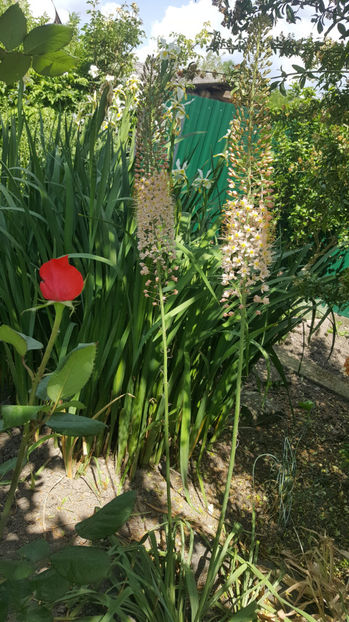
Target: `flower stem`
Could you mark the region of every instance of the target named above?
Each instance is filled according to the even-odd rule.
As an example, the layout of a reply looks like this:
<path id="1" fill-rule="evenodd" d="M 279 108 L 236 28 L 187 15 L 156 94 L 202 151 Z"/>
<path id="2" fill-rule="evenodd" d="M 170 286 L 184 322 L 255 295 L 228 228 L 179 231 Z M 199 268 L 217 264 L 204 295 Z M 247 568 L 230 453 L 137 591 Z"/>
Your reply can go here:
<path id="1" fill-rule="evenodd" d="M 32 432 L 29 420 L 24 424 L 21 442 L 18 452 L 16 463 L 12 477 L 10 487 L 3 510 L 0 515 L 0 540 L 2 539 L 5 527 L 6 527 L 17 488 L 19 480 L 24 464 L 26 453 L 31 441 Z M 39 368 L 32 381 L 32 386 L 28 402 L 28 405 L 34 405 L 37 387 L 44 374 L 47 362 L 50 356 L 56 339 L 58 334 L 64 308 L 64 305 L 60 303 L 55 303 L 55 318 L 50 337 Z"/>
<path id="2" fill-rule="evenodd" d="M 172 511 L 171 492 L 170 469 L 169 427 L 169 404 L 168 379 L 167 336 L 163 294 L 160 277 L 158 286 L 160 306 L 163 350 L 163 384 L 164 406 L 164 434 L 165 456 L 166 489 L 167 493 L 167 511 L 168 515 L 167 530 L 167 549 L 165 582 L 169 588 L 170 601 L 174 606 L 175 602 L 174 575 L 174 553 L 173 530 Z"/>
<path id="3" fill-rule="evenodd" d="M 52 351 L 55 342 L 58 335 L 63 313 L 65 306 L 61 303 L 58 302 L 54 304 L 55 312 L 55 318 L 50 337 L 48 342 L 41 362 L 37 372 L 34 377 L 31 390 L 28 404 L 33 405 L 35 401 L 36 394 L 37 388 L 44 374 L 46 367 L 48 361 Z"/>
<path id="4" fill-rule="evenodd" d="M 200 597 L 199 607 L 195 618 L 195 622 L 199 622 L 217 572 L 216 561 L 219 553 L 220 539 L 224 524 L 230 493 L 231 484 L 235 463 L 240 413 L 243 364 L 245 347 L 246 317 L 246 294 L 241 295 L 241 313 L 239 343 L 238 365 L 235 395 L 235 406 L 230 457 L 227 475 L 225 490 L 218 524 L 213 544 L 211 557 L 209 565 L 207 579 Z"/>

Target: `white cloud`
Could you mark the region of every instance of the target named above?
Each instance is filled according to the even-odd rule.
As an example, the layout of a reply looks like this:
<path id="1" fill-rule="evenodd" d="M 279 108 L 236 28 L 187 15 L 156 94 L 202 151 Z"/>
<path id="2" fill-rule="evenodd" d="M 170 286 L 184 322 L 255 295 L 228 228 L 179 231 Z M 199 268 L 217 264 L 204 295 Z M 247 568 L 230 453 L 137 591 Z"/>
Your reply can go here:
<path id="1" fill-rule="evenodd" d="M 115 16 L 116 9 L 120 8 L 121 4 L 114 2 L 108 2 L 99 6 L 100 10 L 102 14 L 106 17 L 112 16 L 116 17 Z"/>
<path id="2" fill-rule="evenodd" d="M 55 16 L 55 10 L 53 5 L 50 0 L 29 0 L 29 4 L 31 13 L 34 17 L 41 17 L 45 12 L 53 23 Z M 69 20 L 69 11 L 63 7 L 56 5 L 57 12 L 63 24 Z"/>
<path id="3" fill-rule="evenodd" d="M 209 29 L 221 31 L 223 39 L 231 37 L 231 33 L 226 29 L 221 26 L 222 16 L 216 7 L 213 6 L 211 0 L 200 0 L 197 2 L 190 0 L 188 2 L 179 7 L 169 5 L 162 20 L 153 21 L 149 41 L 137 50 L 137 54 L 140 61 L 143 62 L 148 54 L 153 53 L 156 49 L 156 39 L 160 37 L 170 41 L 171 39 L 170 35 L 174 32 L 183 34 L 189 38 L 194 38 L 197 33 L 201 30 L 206 22 L 210 23 Z M 317 34 L 310 20 L 312 11 L 302 12 L 302 19 L 297 21 L 296 25 L 288 24 L 285 19 L 279 21 L 272 31 L 273 36 L 283 31 L 285 35 L 290 34 L 295 34 L 296 38 L 310 36 L 310 33 Z M 282 67 L 287 71 L 292 71 L 292 64 L 299 63 L 299 58 L 293 57 L 290 59 L 286 58 L 282 59 Z M 271 71 L 273 75 L 278 75 L 281 62 L 277 56 L 274 56 Z M 232 57 L 222 51 L 221 56 L 224 60 L 231 59 L 236 63 L 241 62 L 241 54 L 235 53 Z"/>
<path id="4" fill-rule="evenodd" d="M 222 17 L 217 8 L 213 7 L 211 0 L 199 0 L 197 3 L 191 0 L 180 7 L 176 7 L 169 5 L 166 10 L 164 18 L 160 21 L 153 22 L 150 35 L 151 38 L 148 43 L 137 50 L 137 54 L 140 60 L 144 61 L 147 55 L 155 51 L 156 47 L 156 39 L 160 37 L 169 41 L 171 33 L 180 33 L 189 38 L 194 38 L 196 34 L 200 32 L 206 22 L 210 22 L 210 28 L 224 32 L 226 36 L 229 36 L 228 31 L 224 30 L 221 25 Z"/>

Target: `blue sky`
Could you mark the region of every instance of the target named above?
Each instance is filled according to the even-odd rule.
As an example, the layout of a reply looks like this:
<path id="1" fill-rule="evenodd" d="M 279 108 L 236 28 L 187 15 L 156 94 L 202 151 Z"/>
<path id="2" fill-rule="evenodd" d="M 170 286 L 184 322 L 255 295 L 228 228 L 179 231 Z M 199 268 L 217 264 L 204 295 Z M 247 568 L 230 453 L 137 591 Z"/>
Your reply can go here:
<path id="1" fill-rule="evenodd" d="M 200 31 L 205 22 L 210 22 L 212 28 L 222 30 L 224 32 L 220 24 L 221 20 L 221 15 L 216 8 L 212 6 L 211 0 L 153 0 L 135 0 L 140 10 L 140 16 L 143 21 L 143 27 L 146 32 L 146 40 L 137 52 L 142 62 L 148 53 L 153 51 L 155 47 L 155 38 L 160 37 L 168 39 L 171 32 L 180 32 L 191 38 Z M 86 11 L 89 7 L 85 0 L 54 0 L 58 12 L 63 22 L 68 19 L 69 12 L 75 12 L 79 14 L 82 22 L 86 21 Z M 284 20 L 274 29 L 274 33 L 282 31 L 286 34 L 294 32 L 298 37 L 307 36 L 312 32 L 313 36 L 317 37 L 308 15 L 298 21 L 296 27 L 287 24 Z M 34 15 L 41 15 L 44 11 L 53 19 L 54 11 L 51 0 L 29 0 Z M 99 7 L 104 14 L 112 13 L 122 3 L 114 0 L 100 0 Z M 297 57 L 290 59 L 283 59 L 283 66 L 285 70 L 291 69 L 292 63 L 297 63 Z M 273 67 L 275 71 L 280 64 L 278 60 L 274 59 Z M 238 58 L 232 57 L 233 61 L 238 62 Z"/>

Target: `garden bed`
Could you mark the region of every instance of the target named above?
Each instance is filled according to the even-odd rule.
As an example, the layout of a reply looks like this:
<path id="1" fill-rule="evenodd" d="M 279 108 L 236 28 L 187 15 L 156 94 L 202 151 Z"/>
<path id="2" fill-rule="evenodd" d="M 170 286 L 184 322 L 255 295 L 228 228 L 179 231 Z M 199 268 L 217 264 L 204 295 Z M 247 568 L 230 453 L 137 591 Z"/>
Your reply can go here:
<path id="1" fill-rule="evenodd" d="M 268 380 L 265 362 L 261 360 L 244 384 L 243 407 L 234 475 L 227 518 L 227 524 L 239 523 L 243 526 L 242 541 L 248 545 L 253 506 L 255 508 L 257 537 L 260 542 L 260 555 L 263 560 L 281 560 L 290 551 L 294 554 L 300 551 L 300 544 L 306 549 L 314 532 L 329 535 L 340 549 L 345 547 L 349 512 L 347 503 L 349 478 L 348 433 L 348 401 L 342 396 L 318 383 L 316 378 L 311 380 L 286 369 L 288 387 L 284 387 L 275 369 Z M 113 460 L 96 459 L 87 467 L 77 466 L 77 476 L 72 480 L 66 476 L 59 449 L 50 441 L 33 453 L 17 493 L 17 499 L 2 546 L 1 557 L 10 557 L 22 544 L 43 536 L 56 548 L 69 542 L 85 543 L 74 531 L 74 525 L 108 502 L 121 491 L 120 479 L 116 474 Z M 194 466 L 189 490 L 191 506 L 187 502 L 179 474 L 172 470 L 173 513 L 188 520 L 199 535 L 210 538 L 214 535 L 226 478 L 231 433 L 228 428 L 226 433 L 205 456 L 200 469 L 207 505 L 200 489 Z M 309 321 L 297 327 L 280 346 L 281 351 L 299 360 L 302 353 L 304 361 L 309 361 L 346 383 L 348 379 L 344 372 L 344 360 L 349 354 L 349 320 L 339 317 L 338 333 L 331 358 L 327 358 L 331 348 L 332 336 L 331 324 L 327 320 L 303 352 L 303 329 L 306 336 Z M 147 531 L 158 526 L 166 515 L 166 483 L 160 467 L 149 470 L 138 470 L 132 482 L 125 481 L 124 488 L 136 488 L 138 495 L 135 514 L 122 530 L 122 536 L 128 540 L 140 540 Z M 18 433 L 0 435 L 2 461 L 15 455 L 19 439 Z M 292 477 L 288 488 L 280 488 L 280 465 L 284 466 L 283 475 Z M 284 490 L 284 507 L 280 506 L 280 492 Z M 270 386 L 264 403 L 264 389 L 267 381 Z M 198 565 L 202 548 L 198 541 L 197 547 Z M 3 499 L 6 488 L 2 486 L 0 493 Z M 345 574 L 348 569 L 344 566 L 339 570 Z"/>

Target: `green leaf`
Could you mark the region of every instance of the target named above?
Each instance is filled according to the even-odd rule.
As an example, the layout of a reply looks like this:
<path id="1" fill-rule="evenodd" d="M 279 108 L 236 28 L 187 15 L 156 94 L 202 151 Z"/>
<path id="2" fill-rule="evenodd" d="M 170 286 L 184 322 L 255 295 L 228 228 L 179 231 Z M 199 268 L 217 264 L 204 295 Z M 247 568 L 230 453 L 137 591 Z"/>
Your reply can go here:
<path id="1" fill-rule="evenodd" d="M 2 559 L 0 562 L 0 576 L 1 576 L 7 579 L 16 580 L 20 580 L 25 578 L 32 574 L 34 568 L 29 562 L 25 561 L 8 560 Z"/>
<path id="2" fill-rule="evenodd" d="M 17 47 L 23 40 L 27 31 L 27 25 L 25 16 L 18 3 L 13 3 L 0 17 L 0 40 L 4 45 L 7 50 L 11 50 Z"/>
<path id="3" fill-rule="evenodd" d="M 18 550 L 18 554 L 23 557 L 32 562 L 36 562 L 45 558 L 49 555 L 50 551 L 50 547 L 46 540 L 41 538 L 24 545 Z"/>
<path id="4" fill-rule="evenodd" d="M 81 344 L 71 352 L 64 360 L 61 366 L 55 372 L 51 374 L 47 387 L 47 394 L 52 401 L 57 402 L 62 399 L 72 396 L 79 392 L 89 379 L 92 373 L 94 361 L 96 353 L 96 343 Z"/>
<path id="5" fill-rule="evenodd" d="M 292 66 L 295 70 L 296 71 L 299 73 L 304 73 L 305 69 L 303 66 L 300 66 L 296 64 L 292 64 Z"/>
<path id="6" fill-rule="evenodd" d="M 43 348 L 43 344 L 35 339 L 29 336 L 23 334 L 19 332 L 18 334 L 26 341 L 27 349 L 27 351 L 34 350 L 38 350 Z"/>
<path id="7" fill-rule="evenodd" d="M 67 26 L 56 24 L 48 24 L 46 25 L 38 26 L 30 31 L 23 40 L 23 49 L 26 54 L 36 55 L 40 55 L 58 51 L 64 47 L 70 42 L 73 35 L 73 29 Z"/>
<path id="8" fill-rule="evenodd" d="M 75 415 L 70 413 L 55 413 L 46 421 L 46 425 L 51 428 L 56 432 L 68 436 L 92 436 L 97 435 L 104 431 L 107 426 L 102 422 L 87 417 Z"/>
<path id="9" fill-rule="evenodd" d="M 231 617 L 230 620 L 232 622 L 257 622 L 257 616 L 256 612 L 257 608 L 257 604 L 256 602 L 252 602 L 246 607 L 245 607 Z"/>
<path id="10" fill-rule="evenodd" d="M 18 81 L 26 74 L 30 67 L 31 63 L 31 58 L 22 54 L 21 52 L 11 52 L 1 55 L 0 72 L 0 80 L 4 81 L 7 84 L 11 84 Z"/>
<path id="11" fill-rule="evenodd" d="M 128 491 L 114 499 L 99 510 L 92 516 L 78 523 L 74 528 L 80 537 L 92 540 L 106 537 L 113 534 L 124 525 L 129 518 L 133 510 L 136 499 L 136 491 Z"/>
<path id="12" fill-rule="evenodd" d="M 342 23 L 338 23 L 337 26 L 339 32 L 344 38 L 346 35 L 346 26 Z"/>
<path id="13" fill-rule="evenodd" d="M 63 410 L 67 410 L 72 407 L 74 408 L 81 409 L 85 409 L 86 407 L 83 403 L 77 400 L 72 400 L 70 401 L 61 403 L 56 407 L 55 412 L 58 412 Z"/>
<path id="14" fill-rule="evenodd" d="M 26 355 L 27 347 L 27 343 L 24 337 L 19 333 L 7 325 L 4 324 L 0 326 L 0 341 L 3 341 L 9 344 L 13 345 L 17 352 L 22 356 Z"/>
<path id="15" fill-rule="evenodd" d="M 51 555 L 52 565 L 58 573 L 69 581 L 80 585 L 89 584 L 99 581 L 105 577 L 109 571 L 110 559 L 106 552 L 97 548 L 82 546 L 68 546 L 63 549 Z"/>
<path id="16" fill-rule="evenodd" d="M 47 375 L 43 377 L 38 386 L 36 392 L 36 397 L 43 401 L 48 401 L 49 397 L 47 393 L 47 386 L 52 374 L 47 374 Z"/>
<path id="17" fill-rule="evenodd" d="M 45 407 L 41 405 L 32 406 L 20 405 L 3 405 L 1 408 L 1 413 L 3 420 L 4 430 L 13 427 L 20 426 L 29 421 L 36 420 L 39 413 L 47 410 L 50 408 L 47 406 Z"/>
<path id="18" fill-rule="evenodd" d="M 295 15 L 294 12 L 289 5 L 286 5 L 286 11 L 287 21 L 290 23 L 296 23 Z"/>
<path id="19" fill-rule="evenodd" d="M 33 56 L 33 67 L 36 72 L 41 75 L 54 77 L 73 70 L 76 65 L 76 58 L 63 51 L 58 51 L 39 56 Z"/>
<path id="20" fill-rule="evenodd" d="M 54 569 L 49 569 L 35 576 L 32 582 L 36 592 L 36 597 L 40 600 L 48 602 L 61 598 L 70 588 L 71 584 L 67 579 L 63 577 Z"/>

